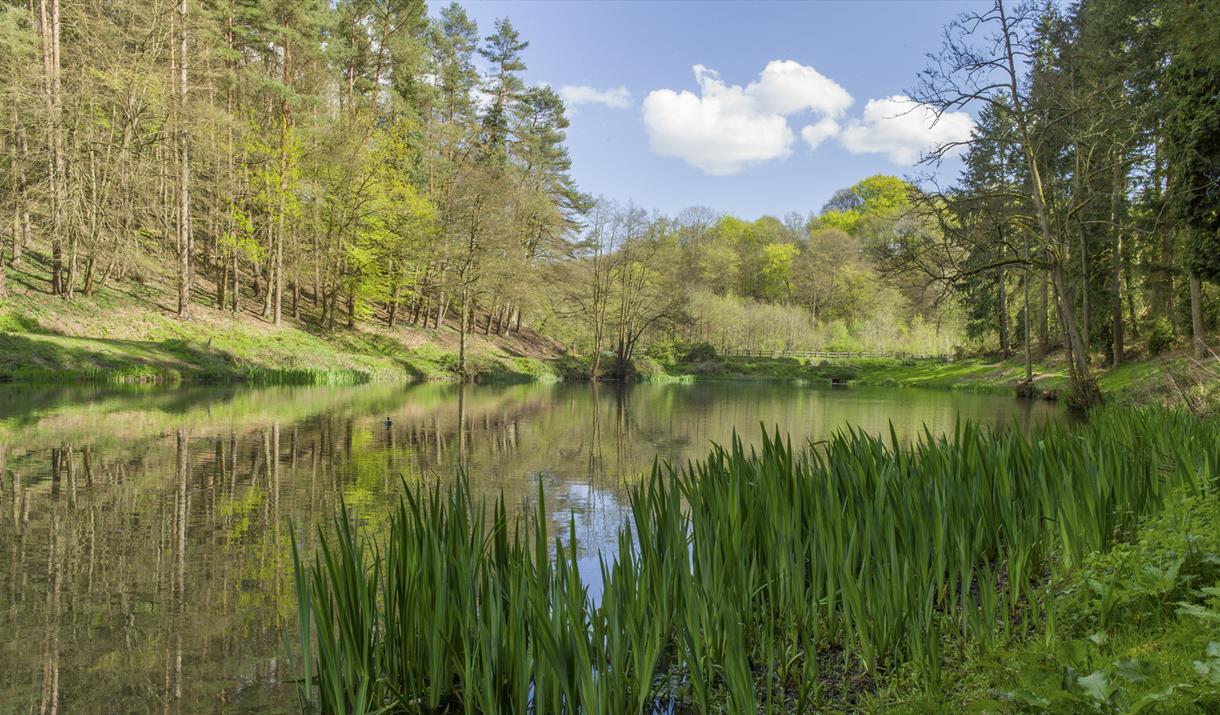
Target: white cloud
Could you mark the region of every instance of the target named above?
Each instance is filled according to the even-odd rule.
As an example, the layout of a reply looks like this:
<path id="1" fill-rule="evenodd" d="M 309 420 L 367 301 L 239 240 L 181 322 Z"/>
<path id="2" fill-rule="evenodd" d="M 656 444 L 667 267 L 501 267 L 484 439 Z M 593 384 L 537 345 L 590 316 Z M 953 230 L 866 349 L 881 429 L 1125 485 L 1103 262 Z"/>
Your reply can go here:
<path id="1" fill-rule="evenodd" d="M 799 110 L 808 109 L 834 117 L 840 116 L 853 102 L 851 95 L 842 87 L 813 68 L 790 60 L 780 61 L 769 62 L 760 75 L 760 79 L 747 86 L 746 93 L 755 98 L 763 109 L 780 114 L 790 114 Z"/>
<path id="2" fill-rule="evenodd" d="M 745 87 L 726 84 L 715 71 L 700 65 L 693 68 L 700 93 L 662 89 L 651 92 L 644 100 L 644 119 L 653 151 L 662 155 L 677 157 L 709 174 L 731 175 L 752 164 L 790 156 L 795 136 L 787 121 L 787 115 L 807 110 L 828 116 L 816 125 L 827 131 L 826 120 L 839 115 L 851 104 L 852 98 L 844 89 L 812 68 L 790 61 L 771 61 L 756 80 Z"/>
<path id="3" fill-rule="evenodd" d="M 558 91 L 566 106 L 571 107 L 583 104 L 602 104 L 611 108 L 627 108 L 630 104 L 630 91 L 624 86 L 602 90 L 586 85 L 565 85 Z"/>
<path id="4" fill-rule="evenodd" d="M 864 109 L 862 118 L 851 122 L 839 135 L 840 142 L 850 153 L 883 153 L 896 165 L 910 165 L 916 163 L 925 152 L 952 142 L 963 142 L 969 139 L 975 125 L 973 119 L 966 112 L 946 112 L 938 118 L 932 107 L 918 103 L 902 94 L 885 98 L 869 100 Z"/>
<path id="5" fill-rule="evenodd" d="M 841 130 L 840 124 L 830 117 L 826 117 L 816 123 L 805 126 L 801 132 L 801 136 L 812 149 L 816 149 L 822 142 L 831 137 L 838 136 Z"/>

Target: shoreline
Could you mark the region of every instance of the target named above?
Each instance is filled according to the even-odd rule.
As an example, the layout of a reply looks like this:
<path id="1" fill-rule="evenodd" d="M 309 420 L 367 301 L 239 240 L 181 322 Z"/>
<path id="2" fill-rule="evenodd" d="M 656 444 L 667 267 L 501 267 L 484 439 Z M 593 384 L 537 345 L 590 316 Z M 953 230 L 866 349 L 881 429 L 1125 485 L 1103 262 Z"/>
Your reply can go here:
<path id="1" fill-rule="evenodd" d="M 363 330 L 319 336 L 292 326 L 256 335 L 202 331 L 188 337 L 157 340 L 131 340 L 61 335 L 47 332 L 0 331 L 0 384 L 148 384 L 166 386 L 227 385 L 236 386 L 295 385 L 419 384 L 430 382 L 462 382 L 455 354 L 435 344 L 421 342 L 412 347 Z M 1017 396 L 1016 389 L 1025 369 L 1019 359 L 966 358 L 954 361 L 876 359 L 815 362 L 796 358 L 724 358 L 697 364 L 677 363 L 662 366 L 647 356 L 636 362 L 636 375 L 625 382 L 660 384 L 759 382 L 953 390 Z M 1097 376 L 1106 399 L 1117 404 L 1168 404 L 1212 414 L 1220 400 L 1220 384 L 1214 368 L 1208 369 L 1179 353 L 1127 362 L 1114 369 L 1098 369 Z M 466 381 L 478 384 L 514 384 L 591 381 L 582 374 L 583 358 L 567 355 L 550 357 L 516 356 L 485 349 L 468 356 Z M 1052 359 L 1036 364 L 1034 384 L 1039 396 L 1053 401 L 1068 385 L 1063 369 Z M 298 343 L 313 343 L 307 355 L 292 350 Z"/>

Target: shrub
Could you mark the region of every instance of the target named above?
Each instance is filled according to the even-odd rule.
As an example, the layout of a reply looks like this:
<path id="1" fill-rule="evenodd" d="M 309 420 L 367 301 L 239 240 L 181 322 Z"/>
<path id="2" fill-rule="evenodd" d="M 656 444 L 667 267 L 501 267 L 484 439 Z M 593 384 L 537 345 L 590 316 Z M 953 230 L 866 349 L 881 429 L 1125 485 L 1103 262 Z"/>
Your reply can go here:
<path id="1" fill-rule="evenodd" d="M 683 358 L 685 362 L 692 363 L 702 363 L 718 359 L 718 354 L 714 346 L 706 342 L 699 342 L 688 347 Z"/>
<path id="2" fill-rule="evenodd" d="M 459 355 L 455 353 L 445 353 L 438 358 L 437 362 L 445 372 L 449 373 L 461 380 L 474 381 L 482 374 L 488 374 L 496 372 L 498 366 L 493 359 L 485 355 L 478 355 L 467 352 L 464 372 L 460 369 L 459 360 Z"/>
<path id="3" fill-rule="evenodd" d="M 565 354 L 554 362 L 554 367 L 563 381 L 584 381 L 590 379 L 591 361 L 589 357 L 572 354 Z"/>
<path id="4" fill-rule="evenodd" d="M 1158 355 L 1167 351 L 1173 347 L 1175 340 L 1172 324 L 1167 319 L 1162 317 L 1155 322 L 1149 335 L 1147 345 L 1149 353 L 1153 355 Z"/>
<path id="5" fill-rule="evenodd" d="M 652 378 L 661 376 L 666 374 L 664 369 L 661 364 L 651 357 L 645 355 L 632 358 L 626 371 L 626 375 L 632 379 L 637 380 L 646 381 Z"/>
<path id="6" fill-rule="evenodd" d="M 662 365 L 672 365 L 678 362 L 686 346 L 680 341 L 661 341 L 649 346 L 645 352 L 646 355 Z"/>
<path id="7" fill-rule="evenodd" d="M 704 362 L 692 363 L 684 367 L 685 371 L 692 375 L 699 376 L 714 376 L 723 375 L 728 371 L 725 363 L 719 360 L 709 360 Z"/>

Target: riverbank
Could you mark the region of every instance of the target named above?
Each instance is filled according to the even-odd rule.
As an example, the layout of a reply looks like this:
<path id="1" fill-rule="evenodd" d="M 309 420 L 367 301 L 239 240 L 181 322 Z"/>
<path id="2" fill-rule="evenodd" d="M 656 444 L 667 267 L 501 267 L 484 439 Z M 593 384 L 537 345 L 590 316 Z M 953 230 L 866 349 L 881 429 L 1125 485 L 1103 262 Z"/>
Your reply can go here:
<path id="1" fill-rule="evenodd" d="M 168 304 L 170 296 L 162 286 L 129 283 L 66 302 L 40 291 L 34 276 L 10 269 L 10 295 L 0 302 L 0 381 L 203 384 L 341 384 L 438 381 L 520 382 L 588 379 L 589 358 L 567 355 L 556 343 L 528 329 L 503 335 L 469 334 L 466 375 L 458 371 L 458 332 L 452 320 L 438 329 L 399 325 L 393 328 L 362 321 L 350 329 L 322 330 L 308 321 L 287 317 L 279 328 L 253 312 L 230 313 L 197 303 L 190 321 L 177 320 Z M 633 360 L 631 373 L 634 380 L 653 382 L 780 381 L 802 384 L 843 384 L 964 390 L 1011 394 L 1025 374 L 1021 359 L 968 358 L 954 361 L 720 356 L 705 346 L 651 350 Z M 1179 352 L 1098 370 L 1099 383 L 1107 400 L 1121 404 L 1167 404 L 1206 414 L 1220 410 L 1220 359 L 1200 363 Z M 1035 388 L 1044 396 L 1062 395 L 1068 385 L 1061 358 L 1053 354 L 1035 364 Z"/>
<path id="2" fill-rule="evenodd" d="M 191 320 L 176 319 L 167 292 L 161 287 L 128 282 L 120 288 L 105 286 L 94 295 L 67 301 L 42 293 L 34 276 L 9 269 L 9 296 L 0 301 L 0 380 L 16 382 L 335 384 L 386 382 L 456 381 L 462 378 L 458 371 L 458 332 L 452 320 L 434 330 L 401 325 L 391 328 L 362 321 L 356 327 L 325 331 L 308 321 L 286 317 L 279 328 L 259 315 L 244 310 L 236 315 L 201 304 L 193 306 Z M 485 382 L 513 382 L 559 379 L 550 365 L 560 353 L 550 340 L 524 329 L 501 336 L 468 335 L 467 379 Z"/>
<path id="3" fill-rule="evenodd" d="M 1220 400 L 1220 359 L 1199 361 L 1181 351 L 1124 363 L 1115 368 L 1097 367 L 1095 374 L 1103 394 L 1108 401 L 1121 405 L 1156 404 L 1184 407 L 1196 412 L 1215 407 Z M 997 360 L 984 358 L 969 358 L 951 362 L 919 361 L 862 361 L 856 364 L 857 373 L 851 382 L 865 385 L 964 390 L 1013 394 L 1026 375 L 1022 359 Z M 1033 384 L 1037 394 L 1047 399 L 1057 399 L 1067 392 L 1069 385 L 1061 355 L 1055 354 L 1035 363 Z"/>
<path id="4" fill-rule="evenodd" d="M 655 367 L 645 371 L 643 379 L 658 381 L 717 381 L 772 380 L 806 383 L 960 390 L 1013 395 L 1025 376 L 1025 364 L 1019 356 L 1005 360 L 977 357 L 954 360 L 879 358 L 822 360 L 787 357 L 750 357 L 705 355 L 695 359 L 651 360 Z M 1186 408 L 1193 412 L 1207 415 L 1220 409 L 1220 358 L 1198 361 L 1179 351 L 1155 357 L 1138 359 L 1112 369 L 1097 367 L 1097 379 L 1106 399 L 1114 404 L 1131 405 L 1156 404 Z M 1069 385 L 1061 355 L 1052 354 L 1035 363 L 1033 372 L 1035 393 L 1046 399 L 1056 399 L 1066 393 Z"/>

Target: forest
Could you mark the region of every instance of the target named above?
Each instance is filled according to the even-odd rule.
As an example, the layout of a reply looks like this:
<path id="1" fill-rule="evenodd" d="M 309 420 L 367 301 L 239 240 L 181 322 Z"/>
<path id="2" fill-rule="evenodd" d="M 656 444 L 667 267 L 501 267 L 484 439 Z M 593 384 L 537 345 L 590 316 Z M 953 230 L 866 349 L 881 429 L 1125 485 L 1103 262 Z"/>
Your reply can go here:
<path id="1" fill-rule="evenodd" d="M 1220 25 L 1210 3 L 1091 1 L 1068 7 L 1025 5 L 996 23 L 957 22 L 910 92 L 937 112 L 968 108 L 979 116 L 970 142 L 934 148 L 905 180 L 879 174 L 840 190 L 820 209 L 752 220 L 698 206 L 671 216 L 583 193 L 571 178 L 564 102 L 551 87 L 523 81 L 530 45 L 507 17 L 481 29 L 456 2 L 430 17 L 423 1 L 7 1 L 0 20 L 1 95 L 8 108 L 1 155 L 6 235 L 3 264 L 34 272 L 37 291 L 81 302 L 106 285 L 162 280 L 175 294 L 177 316 L 189 321 L 196 306 L 255 314 L 276 327 L 287 318 L 326 333 L 372 322 L 459 331 L 463 365 L 467 336 L 534 329 L 588 360 L 593 377 L 627 375 L 633 356 L 661 343 L 710 344 L 720 350 L 870 350 L 929 354 L 1062 352 L 1079 403 L 1097 402 L 1096 368 L 1191 341 L 1200 355 L 1220 316 L 1217 196 L 1220 126 L 1216 103 Z M 933 169 L 960 155 L 961 175 L 944 178 Z"/>

